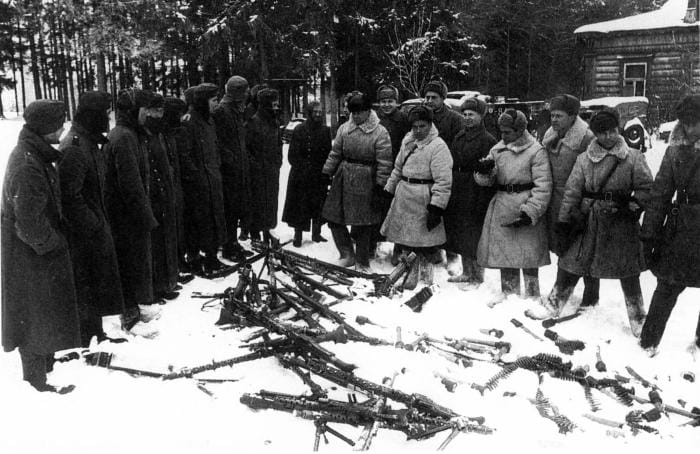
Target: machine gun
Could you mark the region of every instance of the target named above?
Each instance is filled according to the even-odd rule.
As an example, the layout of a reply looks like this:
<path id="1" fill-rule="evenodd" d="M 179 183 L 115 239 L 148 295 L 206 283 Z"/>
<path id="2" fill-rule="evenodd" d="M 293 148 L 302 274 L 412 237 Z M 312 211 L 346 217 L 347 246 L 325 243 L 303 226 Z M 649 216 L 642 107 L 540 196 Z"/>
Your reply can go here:
<path id="1" fill-rule="evenodd" d="M 399 263 L 386 278 L 375 280 L 375 293 L 380 296 L 389 296 L 394 286 L 398 280 L 408 272 L 413 265 L 417 257 L 414 251 L 409 254 L 401 257 Z"/>

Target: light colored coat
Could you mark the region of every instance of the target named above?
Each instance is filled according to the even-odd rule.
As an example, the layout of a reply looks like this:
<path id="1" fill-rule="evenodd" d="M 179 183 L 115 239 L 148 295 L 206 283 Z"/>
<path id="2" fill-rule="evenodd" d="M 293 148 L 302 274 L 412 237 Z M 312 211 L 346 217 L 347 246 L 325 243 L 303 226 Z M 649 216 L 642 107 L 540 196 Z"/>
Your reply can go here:
<path id="1" fill-rule="evenodd" d="M 416 141 L 412 132 L 408 133 L 403 141 L 391 175 L 385 187 L 386 191 L 395 195 L 381 231 L 388 241 L 411 247 L 427 247 L 440 245 L 446 242 L 444 221 L 431 231 L 427 230 L 427 207 L 431 204 L 443 209 L 447 206 L 451 194 L 452 176 L 452 157 L 446 144 L 439 136 L 437 128 L 433 125 L 427 137 L 420 141 Z M 434 180 L 434 184 L 415 184 L 402 180 L 402 176 L 415 179 Z"/>
<path id="2" fill-rule="evenodd" d="M 552 194 L 547 213 L 549 240 L 550 248 L 557 244 L 554 240 L 554 225 L 557 221 L 558 216 L 565 190 L 567 181 L 578 156 L 587 150 L 588 146 L 595 138 L 594 133 L 589 129 L 588 124 L 578 116 L 563 138 L 557 141 L 558 133 L 550 126 L 544 135 L 542 143 L 547 152 L 551 168 L 553 185 Z"/>
<path id="3" fill-rule="evenodd" d="M 392 153 L 390 137 L 386 129 L 379 124 L 379 119 L 374 111 L 371 111 L 368 120 L 358 126 L 350 119 L 339 127 L 332 149 L 323 167 L 322 173 L 333 177 L 329 193 L 324 204 L 322 215 L 327 221 L 344 225 L 378 225 L 382 219 L 381 211 L 373 208 L 371 202 L 374 186 L 384 186 L 392 169 Z M 348 161 L 348 159 L 367 162 L 366 164 Z"/>
<path id="4" fill-rule="evenodd" d="M 599 184 L 610 172 L 616 160 L 607 156 L 597 163 L 589 156 L 597 151 L 601 155 L 602 150 L 597 141 L 591 142 L 587 152 L 578 157 L 567 183 L 565 193 L 557 220 L 568 223 L 578 210 L 587 217 L 586 231 L 576 239 L 572 245 L 560 258 L 558 266 L 566 271 L 578 275 L 589 275 L 596 278 L 617 279 L 639 275 L 645 268 L 639 235 L 640 227 L 637 218 L 631 215 L 624 203 L 583 198 L 583 191 L 596 192 L 612 191 L 616 193 L 628 195 L 633 193 L 641 206 L 646 206 L 653 180 L 651 172 L 642 153 L 635 149 L 629 149 L 621 136 L 612 151 L 617 156 L 623 156 L 614 172 L 601 189 Z"/>
<path id="5" fill-rule="evenodd" d="M 477 177 L 477 183 L 484 185 L 501 184 L 524 184 L 532 182 L 535 186 L 530 190 L 513 193 L 498 190 L 489 205 L 477 251 L 477 261 L 480 266 L 491 268 L 536 268 L 550 263 L 547 238 L 547 223 L 540 222 L 545 213 L 551 196 L 552 184 L 550 165 L 546 152 L 528 131 L 524 131 L 523 135 L 514 142 L 506 144 L 501 140 L 489 151 L 489 159 L 493 159 L 496 165 L 489 182 Z M 527 214 L 532 220 L 532 225 L 515 228 L 501 226 L 516 219 L 521 211 Z"/>

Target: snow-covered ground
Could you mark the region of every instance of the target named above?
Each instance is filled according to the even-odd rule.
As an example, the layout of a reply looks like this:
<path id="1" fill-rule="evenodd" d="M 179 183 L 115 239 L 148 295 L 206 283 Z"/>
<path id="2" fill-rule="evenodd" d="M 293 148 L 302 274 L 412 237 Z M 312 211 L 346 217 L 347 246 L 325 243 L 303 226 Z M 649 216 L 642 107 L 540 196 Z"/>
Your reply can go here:
<path id="1" fill-rule="evenodd" d="M 202 377 L 230 378 L 238 381 L 205 385 L 212 396 L 199 389 L 194 380 L 183 379 L 165 382 L 151 378 L 138 378 L 73 361 L 57 364 L 48 381 L 56 385 L 75 384 L 77 390 L 65 396 L 36 392 L 22 380 L 19 356 L 16 352 L 0 353 L 0 453 L 249 452 L 311 452 L 315 430 L 313 422 L 272 410 L 252 411 L 238 401 L 242 393 L 265 389 L 299 395 L 309 391 L 299 378 L 271 357 L 205 373 Z M 520 369 L 483 396 L 470 385 L 484 383 L 500 369 L 495 364 L 476 362 L 466 369 L 435 355 L 357 343 L 324 345 L 340 358 L 359 366 L 355 374 L 376 382 L 401 370 L 393 385 L 399 390 L 422 393 L 465 416 L 485 416 L 487 425 L 496 431 L 491 435 L 461 434 L 446 448 L 453 452 L 592 452 L 654 452 L 677 449 L 692 452 L 700 441 L 700 429 L 682 425 L 688 418 L 671 414 L 652 424 L 660 433 L 633 435 L 628 426 L 620 431 L 588 420 L 582 415 L 592 413 L 579 385 L 545 376 L 541 392 L 578 427 L 568 435 L 559 434 L 556 424 L 540 416 L 531 401 L 538 387 L 538 375 Z M 700 405 L 700 387 L 682 378 L 683 373 L 691 370 L 700 381 L 700 365 L 689 353 L 700 308 L 700 289 L 688 289 L 681 295 L 655 359 L 646 357 L 631 335 L 618 281 L 602 281 L 600 304 L 576 319 L 553 328 L 562 336 L 585 341 L 587 349 L 563 357 L 578 366 L 589 365 L 593 376 L 629 375 L 624 367 L 630 366 L 660 388 L 663 401 L 678 408 L 682 399 L 687 410 Z M 539 342 L 509 322 L 514 317 L 541 336 L 544 328 L 522 314 L 534 303 L 514 296 L 491 310 L 485 303 L 499 291 L 499 274 L 491 269 L 486 271 L 486 282 L 478 289 L 462 290 L 447 282 L 447 271 L 442 266 L 436 270 L 437 293 L 418 315 L 402 305 L 412 292 L 389 299 L 362 298 L 368 282 L 358 281 L 354 288 L 361 296 L 334 306 L 352 322 L 360 314 L 385 327 L 357 326 L 365 334 L 395 341 L 397 325 L 402 328 L 404 343 L 414 340 L 418 333 L 487 339 L 478 329 L 498 327 L 513 346 L 512 357 L 543 352 L 562 355 L 551 341 Z M 248 351 L 237 347 L 251 329 L 223 331 L 214 326 L 220 308 L 191 297 L 192 291 L 217 292 L 235 284 L 235 277 L 211 281 L 198 278 L 185 286 L 179 298 L 163 306 L 145 309 L 160 311 L 160 319 L 134 327 L 132 335 L 120 332 L 117 317 L 108 318 L 108 334 L 129 337 L 128 344 L 96 344 L 91 350 L 113 352 L 114 364 L 163 372 L 237 356 Z M 370 449 L 381 452 L 434 451 L 447 436 L 447 431 L 425 441 L 407 441 L 402 433 L 380 430 Z M 651 409 L 650 405 L 635 404 L 633 408 L 624 407 L 609 397 L 593 391 L 600 406 L 597 416 L 624 423 L 626 413 L 634 409 Z M 6 159 L 15 143 L 22 120 L 0 120 L 0 167 L 3 175 Z M 301 253 L 332 261 L 338 256 L 332 244 L 313 244 L 306 236 Z M 388 272 L 390 244 L 383 244 L 372 266 L 377 272 Z M 542 293 L 551 290 L 557 270 L 554 264 L 540 269 Z M 653 171 L 657 170 L 666 145 L 657 141 L 646 156 Z M 642 287 L 647 307 L 657 281 L 649 272 L 642 274 Z M 321 443 L 321 452 L 348 451 L 352 448 L 329 435 L 330 444 Z M 330 389 L 330 397 L 345 400 L 347 391 L 319 378 L 318 383 Z M 460 383 L 453 393 L 448 392 L 435 375 L 445 375 Z M 360 435 L 360 429 L 338 424 L 332 426 L 354 440 Z M 601 374 L 594 368 L 598 346 L 609 372 Z M 286 162 L 281 174 L 280 215 L 289 168 Z M 284 242 L 292 237 L 292 230 L 282 223 L 275 231 Z M 632 381 L 638 395 L 646 397 L 649 390 Z M 580 299 L 582 290 L 579 285 L 573 299 Z"/>

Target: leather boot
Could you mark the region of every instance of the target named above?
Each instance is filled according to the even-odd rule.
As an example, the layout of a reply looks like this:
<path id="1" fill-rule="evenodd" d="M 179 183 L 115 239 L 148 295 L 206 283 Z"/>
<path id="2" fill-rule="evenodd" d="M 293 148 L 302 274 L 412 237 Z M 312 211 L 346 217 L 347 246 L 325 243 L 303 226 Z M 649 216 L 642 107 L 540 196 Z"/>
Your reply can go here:
<path id="1" fill-rule="evenodd" d="M 355 265 L 355 253 L 351 238 L 345 226 L 339 227 L 332 227 L 331 232 L 335 243 L 340 255 L 338 263 L 339 266 L 350 267 Z"/>
<path id="2" fill-rule="evenodd" d="M 630 325 L 631 330 L 633 335 L 638 338 L 640 337 L 646 316 L 644 308 L 642 293 L 634 295 L 625 295 L 625 302 Z"/>
<path id="3" fill-rule="evenodd" d="M 433 264 L 430 259 L 423 254 L 419 254 L 418 259 L 420 261 L 419 274 L 419 280 L 428 286 L 432 285 L 434 280 L 434 269 Z"/>
<path id="4" fill-rule="evenodd" d="M 540 290 L 539 283 L 538 274 L 535 269 L 534 275 L 532 272 L 528 272 L 528 270 L 523 270 L 524 284 L 525 297 L 530 297 L 540 298 Z"/>
<path id="5" fill-rule="evenodd" d="M 303 233 L 301 229 L 295 229 L 293 244 L 294 247 L 300 248 L 302 245 L 302 233 Z"/>
<path id="6" fill-rule="evenodd" d="M 315 242 L 327 242 L 328 240 L 321 235 L 321 229 L 323 222 L 319 219 L 313 219 L 312 222 L 312 241 Z"/>
<path id="7" fill-rule="evenodd" d="M 419 279 L 420 269 L 420 263 L 422 254 L 419 254 L 411 266 L 403 282 L 402 287 L 407 290 L 412 290 L 416 288 Z M 407 252 L 404 254 L 408 254 Z"/>
<path id="8" fill-rule="evenodd" d="M 483 283 L 483 269 L 477 264 L 475 259 L 463 256 L 462 257 L 462 273 L 458 275 L 448 278 L 448 282 L 457 283 L 466 283 L 476 285 Z"/>

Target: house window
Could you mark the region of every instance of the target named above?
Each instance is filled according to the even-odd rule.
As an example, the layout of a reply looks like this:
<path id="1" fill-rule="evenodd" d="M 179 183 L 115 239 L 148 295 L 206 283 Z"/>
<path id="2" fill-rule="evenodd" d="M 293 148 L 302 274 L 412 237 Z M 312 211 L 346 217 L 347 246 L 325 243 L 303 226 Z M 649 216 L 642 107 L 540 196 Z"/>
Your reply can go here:
<path id="1" fill-rule="evenodd" d="M 623 82 L 622 91 L 623 96 L 645 96 L 646 81 L 647 67 L 647 63 L 641 62 L 636 63 L 625 63 L 623 69 Z"/>

